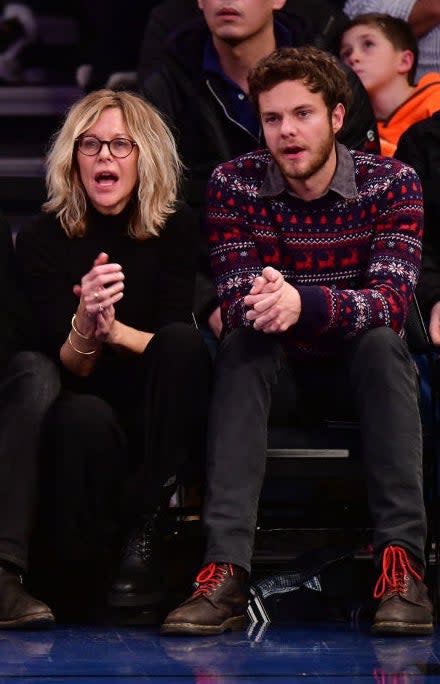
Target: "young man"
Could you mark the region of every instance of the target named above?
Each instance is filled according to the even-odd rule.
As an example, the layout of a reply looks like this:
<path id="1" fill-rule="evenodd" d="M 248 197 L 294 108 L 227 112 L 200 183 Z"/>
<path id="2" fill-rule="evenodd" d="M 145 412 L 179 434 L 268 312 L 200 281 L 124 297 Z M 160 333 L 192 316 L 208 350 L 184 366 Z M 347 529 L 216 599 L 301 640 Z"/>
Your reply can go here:
<path id="1" fill-rule="evenodd" d="M 355 405 L 360 421 L 371 512 L 375 527 L 374 548 L 380 569 L 375 595 L 380 600 L 373 627 L 375 633 L 424 634 L 432 632 L 432 607 L 423 581 L 426 522 L 422 489 L 422 450 L 416 374 L 402 332 L 420 264 L 422 225 L 422 199 L 419 181 L 413 170 L 397 161 L 350 150 L 335 141 L 350 99 L 346 76 L 335 59 L 313 47 L 279 50 L 259 63 L 249 76 L 250 94 L 259 110 L 268 150 L 252 152 L 217 167 L 208 187 L 208 223 L 211 261 L 221 305 L 225 334 L 219 349 L 208 437 L 207 488 L 204 519 L 208 535 L 204 569 L 198 574 L 196 592 L 165 619 L 161 633 L 213 634 L 243 626 L 259 496 L 264 476 L 267 442 L 267 425 L 272 389 L 280 374 L 288 374 L 299 410 L 346 415 Z"/>
<path id="2" fill-rule="evenodd" d="M 248 97 L 247 74 L 258 60 L 268 55 L 277 47 L 298 45 L 313 41 L 303 22 L 280 12 L 274 17 L 274 12 L 284 8 L 286 0 L 198 0 L 198 5 L 203 14 L 198 21 L 184 25 L 181 31 L 172 34 L 167 44 L 160 69 L 153 73 L 140 73 L 140 88 L 145 97 L 152 102 L 174 127 L 180 154 L 187 168 L 184 192 L 187 202 L 204 217 L 207 182 L 212 171 L 219 163 L 263 146 L 260 123 Z M 379 151 L 376 124 L 367 93 L 356 75 L 350 71 L 350 81 L 353 92 L 353 103 L 340 139 L 350 147 Z M 198 323 L 209 328 L 215 336 L 219 337 L 222 325 L 218 303 L 212 280 L 206 246 L 202 238 L 198 277 L 196 287 L 195 312 Z"/>
<path id="3" fill-rule="evenodd" d="M 158 68 L 167 52 L 167 39 L 184 25 L 199 18 L 200 12 L 198 5 L 198 0 L 159 0 L 152 9 L 147 22 L 139 55 L 138 70 L 142 77 Z M 343 0 L 286 0 L 281 12 L 275 11 L 275 22 L 281 16 L 281 21 L 289 19 L 293 22 L 303 22 L 307 41 L 321 48 L 336 54 L 339 48 L 340 34 L 350 20 L 342 10 Z"/>
<path id="4" fill-rule="evenodd" d="M 440 107 L 440 73 L 433 72 L 425 74 L 418 83 L 414 84 L 418 50 L 416 39 L 409 24 L 403 20 L 389 15 L 372 13 L 358 16 L 352 20 L 343 33 L 341 39 L 340 56 L 344 63 L 356 72 L 368 92 L 377 121 L 382 154 L 389 156 L 394 154 L 400 136 L 412 124 L 429 116 Z"/>

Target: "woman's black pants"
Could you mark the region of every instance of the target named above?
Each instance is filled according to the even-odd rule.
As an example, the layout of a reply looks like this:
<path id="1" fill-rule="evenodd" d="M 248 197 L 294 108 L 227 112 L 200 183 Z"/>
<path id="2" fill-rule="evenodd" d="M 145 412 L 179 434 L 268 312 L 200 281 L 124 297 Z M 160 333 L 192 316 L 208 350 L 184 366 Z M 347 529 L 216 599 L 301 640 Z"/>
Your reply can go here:
<path id="1" fill-rule="evenodd" d="M 188 463 L 203 460 L 209 398 L 211 362 L 206 346 L 196 328 L 177 322 L 164 327 L 153 337 L 132 374 L 127 376 L 124 387 L 112 387 L 112 393 L 116 400 L 112 403 L 101 396 L 63 391 L 53 407 L 47 423 L 48 460 L 46 464 L 47 476 L 43 485 L 45 529 L 50 529 L 54 545 L 62 560 L 104 557 L 117 542 L 119 533 L 124 533 L 141 521 L 143 515 L 166 503 Z"/>

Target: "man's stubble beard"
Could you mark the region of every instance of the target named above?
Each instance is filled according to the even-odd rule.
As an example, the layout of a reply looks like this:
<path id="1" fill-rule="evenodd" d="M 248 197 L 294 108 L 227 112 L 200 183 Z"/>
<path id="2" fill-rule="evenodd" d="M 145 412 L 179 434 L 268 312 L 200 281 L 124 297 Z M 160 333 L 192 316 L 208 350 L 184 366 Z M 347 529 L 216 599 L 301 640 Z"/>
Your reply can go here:
<path id="1" fill-rule="evenodd" d="M 307 180 L 317 173 L 325 164 L 328 160 L 335 144 L 335 135 L 331 129 L 326 140 L 322 143 L 321 147 L 317 150 L 315 158 L 311 160 L 310 165 L 302 171 L 295 172 L 289 171 L 289 167 L 284 167 L 284 165 L 280 165 L 283 173 L 288 179 L 297 180 Z"/>

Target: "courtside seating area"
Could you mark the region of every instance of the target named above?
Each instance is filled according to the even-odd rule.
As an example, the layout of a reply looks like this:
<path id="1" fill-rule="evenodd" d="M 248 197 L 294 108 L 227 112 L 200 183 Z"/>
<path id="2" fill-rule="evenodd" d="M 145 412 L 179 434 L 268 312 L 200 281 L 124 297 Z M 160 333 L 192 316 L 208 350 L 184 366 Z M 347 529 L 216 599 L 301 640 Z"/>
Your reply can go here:
<path id="1" fill-rule="evenodd" d="M 293 449 L 292 430 L 280 425 L 272 430 L 268 456 L 268 480 L 263 497 L 260 525 L 257 531 L 256 566 L 261 573 L 291 564 L 298 549 L 306 550 L 315 544 L 330 544 L 345 545 L 348 538 L 354 549 L 360 540 L 368 541 L 369 520 L 365 516 L 365 493 L 363 489 L 356 424 L 331 422 L 300 434 L 296 430 Z M 38 212 L 45 197 L 44 160 L 50 138 L 60 124 L 68 107 L 85 93 L 77 83 L 77 68 L 81 63 L 79 26 L 75 16 L 61 13 L 38 15 L 38 41 L 28 49 L 25 59 L 28 66 L 26 85 L 0 85 L 0 207 L 16 232 Z M 427 456 L 428 482 L 434 482 L 435 458 L 431 431 L 427 436 Z M 181 539 L 183 548 L 187 547 L 190 525 L 176 526 L 181 534 L 179 540 L 174 540 L 174 549 Z M 430 489 L 428 495 L 430 505 L 437 492 Z M 438 551 L 436 547 L 434 566 L 439 567 Z M 195 522 L 196 537 L 199 537 L 199 523 Z M 116 73 L 113 85 L 120 86 Z M 180 520 L 188 521 L 184 510 Z M 319 531 L 323 534 L 320 539 L 314 533 Z M 199 539 L 194 543 L 199 552 Z M 321 502 L 322 506 L 317 506 L 310 502 Z M 314 529 L 312 540 L 309 528 Z"/>

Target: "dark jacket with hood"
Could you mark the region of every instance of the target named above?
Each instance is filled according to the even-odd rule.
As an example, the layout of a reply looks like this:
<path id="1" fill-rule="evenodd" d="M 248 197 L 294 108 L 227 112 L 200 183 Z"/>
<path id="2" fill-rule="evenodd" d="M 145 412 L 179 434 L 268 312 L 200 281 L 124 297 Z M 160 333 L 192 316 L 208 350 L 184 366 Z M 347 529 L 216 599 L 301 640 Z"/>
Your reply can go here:
<path id="1" fill-rule="evenodd" d="M 304 40 L 318 47 L 329 51 L 338 54 L 340 42 L 340 37 L 350 21 L 341 9 L 345 0 L 290 0 L 286 0 L 285 4 L 282 9 L 274 13 L 275 19 L 279 16 L 290 23 L 294 22 L 304 35 Z M 201 16 L 201 11 L 198 6 L 197 0 L 155 0 L 155 6 L 151 9 L 146 26 L 143 33 L 143 40 L 139 53 L 138 70 L 143 78 L 161 65 L 166 41 L 169 35 L 179 29 L 187 23 Z"/>
<path id="2" fill-rule="evenodd" d="M 140 91 L 164 116 L 176 136 L 179 151 L 186 168 L 184 191 L 186 201 L 203 216 L 207 183 L 213 169 L 220 163 L 264 146 L 264 140 L 248 131 L 235 118 L 228 91 L 222 78 L 213 73 L 205 73 L 203 67 L 205 45 L 211 34 L 203 18 L 197 18 L 169 36 L 161 67 L 152 73 L 140 74 Z M 353 104 L 348 113 L 342 130 L 337 138 L 348 147 L 375 152 L 379 150 L 376 122 L 367 94 L 359 79 L 351 70 L 347 69 L 353 95 Z M 203 321 L 213 311 L 217 304 L 216 296 L 211 280 L 207 250 L 202 248 L 196 291 L 195 314 L 199 321 Z M 276 37 L 279 46 L 298 46 L 310 43 L 312 39 L 303 21 L 278 13 L 276 19 Z"/>

